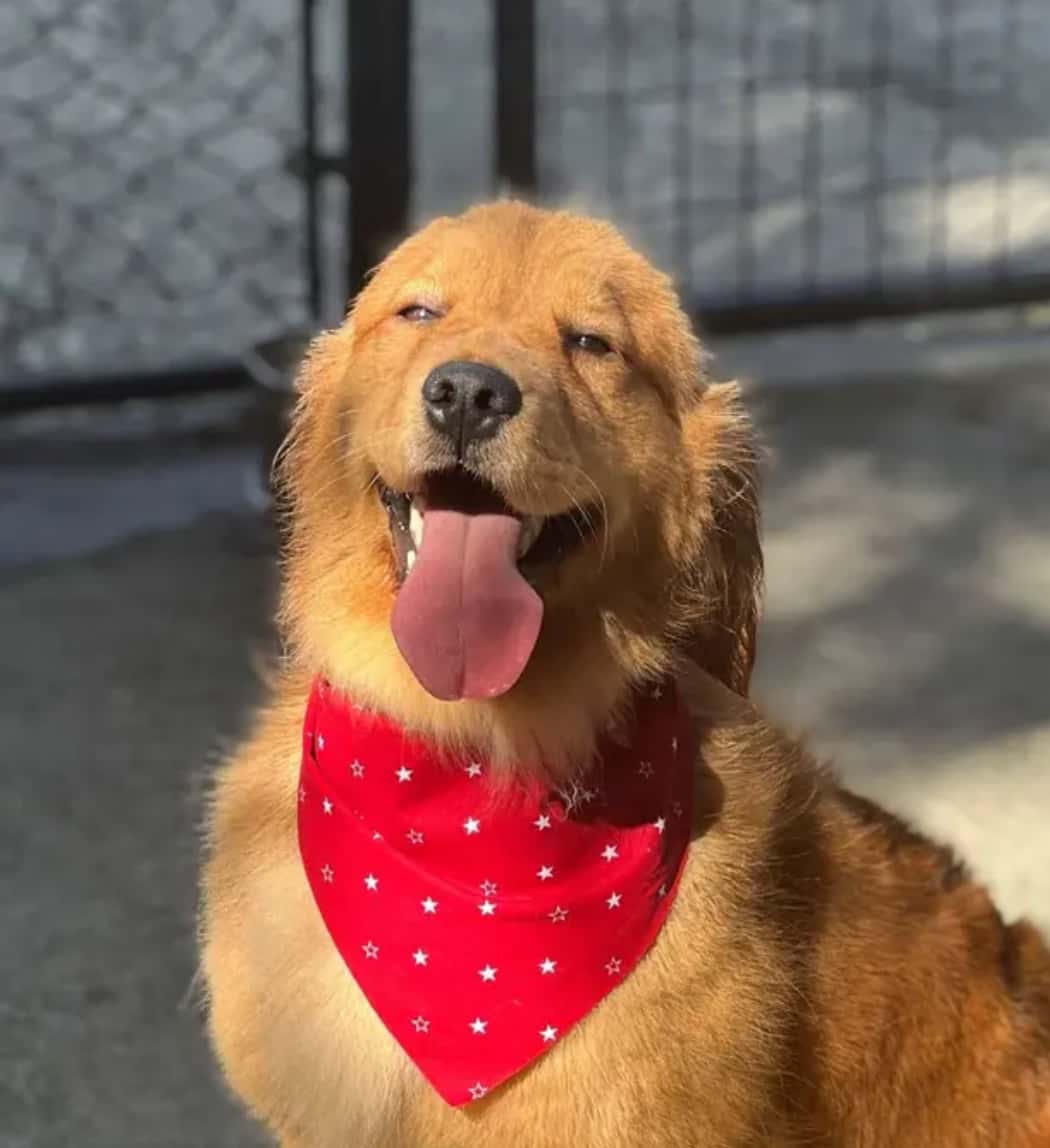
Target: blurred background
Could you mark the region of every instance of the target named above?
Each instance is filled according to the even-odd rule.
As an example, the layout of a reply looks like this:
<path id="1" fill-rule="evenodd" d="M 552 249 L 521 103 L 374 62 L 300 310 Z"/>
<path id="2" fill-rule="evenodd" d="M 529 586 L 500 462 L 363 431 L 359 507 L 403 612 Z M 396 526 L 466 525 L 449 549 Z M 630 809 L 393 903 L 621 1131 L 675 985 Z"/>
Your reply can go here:
<path id="1" fill-rule="evenodd" d="M 955 845 L 982 873 L 1008 915 L 1026 913 L 1050 929 L 1050 97 L 1050 6 L 1039 0 L 366 0 L 29 0 L 0 8 L 0 881 L 0 1144 L 7 1148 L 251 1145 L 260 1142 L 224 1095 L 206 1049 L 194 984 L 193 926 L 200 803 L 209 767 L 244 727 L 273 638 L 276 547 L 264 483 L 295 363 L 309 332 L 336 322 L 367 269 L 417 222 L 504 190 L 609 215 L 674 276 L 725 377 L 741 376 L 770 452 L 764 488 L 769 588 L 755 691 L 773 714 L 835 760 L 850 783 Z"/>

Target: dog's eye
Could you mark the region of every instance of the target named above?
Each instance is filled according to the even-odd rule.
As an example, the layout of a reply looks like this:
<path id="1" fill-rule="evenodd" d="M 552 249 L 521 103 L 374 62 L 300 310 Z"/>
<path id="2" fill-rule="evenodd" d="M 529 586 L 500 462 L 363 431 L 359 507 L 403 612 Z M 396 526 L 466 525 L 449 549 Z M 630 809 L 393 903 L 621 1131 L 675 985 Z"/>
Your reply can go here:
<path id="1" fill-rule="evenodd" d="M 590 332 L 576 332 L 570 331 L 565 334 L 564 339 L 566 344 L 570 349 L 579 350 L 598 356 L 602 356 L 611 353 L 612 348 L 608 342 L 600 336 Z"/>
<path id="2" fill-rule="evenodd" d="M 415 323 L 420 323 L 427 322 L 440 318 L 439 312 L 425 305 L 416 303 L 405 307 L 398 312 L 399 317 Z"/>

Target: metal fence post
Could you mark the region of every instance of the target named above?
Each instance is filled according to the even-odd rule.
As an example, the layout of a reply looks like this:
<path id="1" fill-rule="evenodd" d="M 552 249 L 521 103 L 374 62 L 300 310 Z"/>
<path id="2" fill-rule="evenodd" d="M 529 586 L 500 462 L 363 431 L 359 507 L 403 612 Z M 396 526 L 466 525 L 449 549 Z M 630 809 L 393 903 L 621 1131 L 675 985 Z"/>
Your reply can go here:
<path id="1" fill-rule="evenodd" d="M 347 294 L 351 299 L 361 289 L 369 271 L 377 265 L 408 225 L 411 190 L 411 0 L 349 0 L 347 11 L 348 59 L 347 98 L 347 141 L 349 185 Z"/>
<path id="2" fill-rule="evenodd" d="M 316 320 L 322 314 L 323 300 L 319 204 L 319 181 L 317 111 L 315 0 L 302 0 L 300 8 L 301 31 L 300 50 L 300 78 L 301 120 L 303 135 L 303 154 L 304 238 L 303 255 L 308 309 L 311 317 Z"/>
<path id="3" fill-rule="evenodd" d="M 536 134 L 536 65 L 535 0 L 496 0 L 494 16 L 494 47 L 496 102 L 495 140 L 496 146 L 496 172 L 501 190 L 507 188 L 525 194 L 534 194 L 537 184 Z"/>

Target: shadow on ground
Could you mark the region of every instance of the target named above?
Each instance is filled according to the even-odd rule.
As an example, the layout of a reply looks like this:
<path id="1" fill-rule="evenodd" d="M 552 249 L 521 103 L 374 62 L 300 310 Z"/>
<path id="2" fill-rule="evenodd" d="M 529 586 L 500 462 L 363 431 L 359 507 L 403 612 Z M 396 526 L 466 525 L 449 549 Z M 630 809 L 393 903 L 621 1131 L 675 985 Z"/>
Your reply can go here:
<path id="1" fill-rule="evenodd" d="M 956 844 L 986 878 L 1008 911 L 1026 911 L 1050 928 L 1050 845 L 1044 828 L 1050 790 L 1050 388 L 1041 380 L 925 385 L 910 380 L 891 386 L 765 392 L 756 404 L 774 455 L 766 473 L 766 507 L 769 596 L 761 637 L 757 693 L 786 724 L 809 731 L 818 750 L 832 754 L 847 780 Z"/>
<path id="2" fill-rule="evenodd" d="M 72 1143 L 92 1148 L 230 1148 L 259 1142 L 222 1092 L 205 1045 L 193 983 L 198 821 L 206 766 L 239 730 L 258 691 L 253 666 L 267 648 L 265 617 L 270 611 L 271 549 L 267 532 L 252 520 L 222 519 L 120 545 L 94 557 L 22 570 L 0 589 L 0 626 L 6 650 L 0 670 L 0 743 L 4 748 L 0 856 L 4 940 L 0 944 L 0 1143 L 7 1148 L 55 1148 Z"/>

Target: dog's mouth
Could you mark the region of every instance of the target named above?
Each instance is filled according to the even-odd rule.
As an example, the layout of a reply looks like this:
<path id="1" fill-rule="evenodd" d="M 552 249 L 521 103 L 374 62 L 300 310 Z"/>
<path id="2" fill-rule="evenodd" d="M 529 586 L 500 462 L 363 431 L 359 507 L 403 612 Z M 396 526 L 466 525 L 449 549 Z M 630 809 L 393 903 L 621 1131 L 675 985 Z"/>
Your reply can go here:
<path id="1" fill-rule="evenodd" d="M 377 478 L 375 486 L 388 515 L 398 582 L 402 582 L 411 570 L 423 543 L 427 509 L 443 507 L 457 509 L 466 514 L 497 513 L 513 516 L 522 523 L 516 546 L 516 560 L 523 576 L 531 583 L 540 576 L 543 566 L 560 561 L 596 534 L 598 528 L 597 509 L 586 507 L 551 516 L 520 514 L 511 508 L 494 488 L 464 470 L 454 469 L 435 473 L 427 477 L 419 491 L 412 493 L 393 490 Z"/>
<path id="2" fill-rule="evenodd" d="M 416 492 L 396 491 L 377 481 L 378 494 L 388 513 L 396 567 L 400 586 L 391 621 L 394 638 L 415 676 L 430 693 L 443 700 L 496 697 L 510 689 L 522 674 L 538 639 L 544 606 L 534 584 L 541 570 L 566 556 L 593 532 L 594 512 L 582 509 L 547 517 L 519 514 L 492 486 L 461 468 L 429 474 Z"/>

